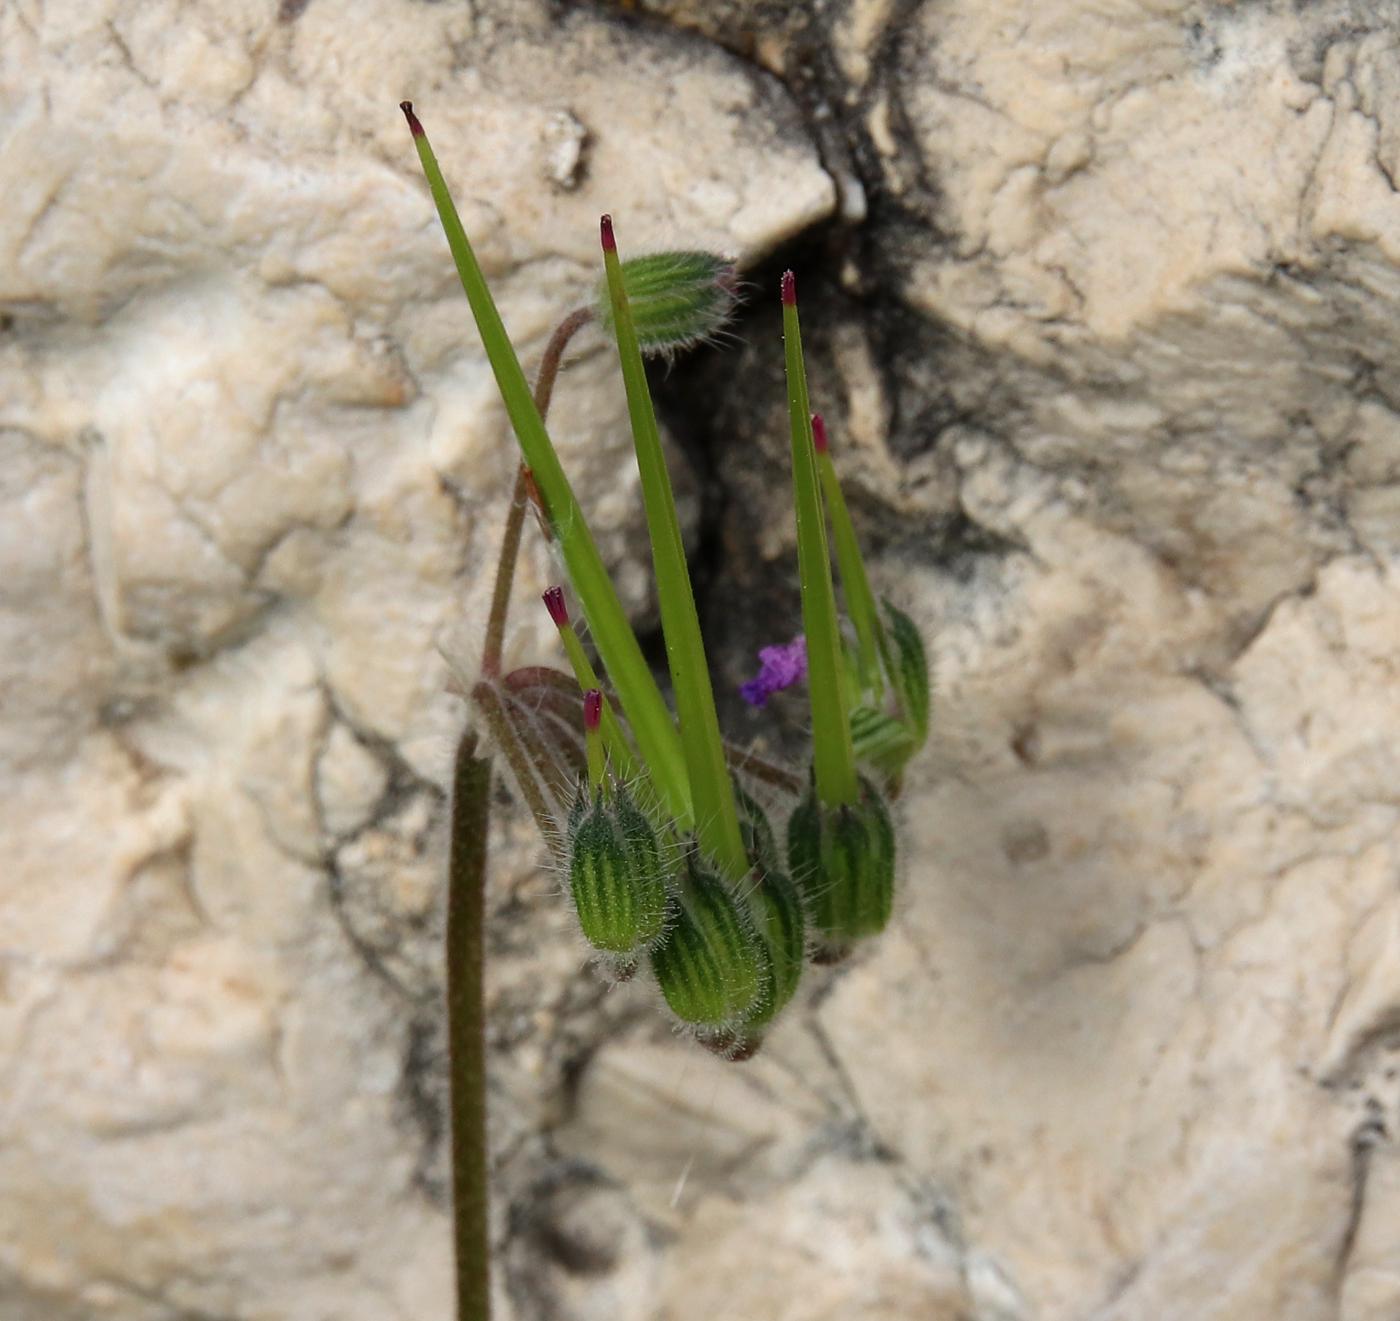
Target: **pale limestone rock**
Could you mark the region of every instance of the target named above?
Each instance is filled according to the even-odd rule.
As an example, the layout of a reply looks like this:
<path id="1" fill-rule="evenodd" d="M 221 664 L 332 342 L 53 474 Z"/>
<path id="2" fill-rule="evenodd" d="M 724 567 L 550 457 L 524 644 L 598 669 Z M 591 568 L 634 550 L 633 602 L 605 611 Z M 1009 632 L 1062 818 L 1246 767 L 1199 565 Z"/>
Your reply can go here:
<path id="1" fill-rule="evenodd" d="M 0 527 L 5 869 L 0 887 L 5 1209 L 0 1210 L 0 1311 L 7 1317 L 425 1318 L 448 1313 L 450 1257 L 440 1178 L 439 1006 L 442 785 L 464 709 L 450 675 L 473 664 L 513 462 L 505 419 L 468 319 L 396 102 L 411 94 L 429 122 L 525 359 L 536 359 L 553 321 L 593 293 L 597 214 L 610 207 L 633 248 L 681 239 L 755 256 L 827 214 L 833 191 L 781 93 L 721 53 L 633 39 L 580 14 L 560 33 L 545 4 L 425 7 L 320 0 L 297 6 L 125 3 L 48 8 L 22 0 L 0 14 L 0 83 L 8 113 L 0 164 L 7 202 L 0 220 Z M 609 490 L 597 527 L 606 555 L 626 564 L 629 605 L 647 610 L 634 485 L 617 479 L 625 413 L 609 352 L 595 333 L 561 383 L 560 443 L 584 490 Z M 550 881 L 521 898 L 521 985 L 595 994 Z M 555 1065 L 522 1043 L 500 1076 L 521 1105 L 497 1105 L 505 1145 L 539 1132 Z M 504 903 L 514 872 L 531 877 L 538 846 L 509 822 L 496 884 Z M 548 625 L 521 607 L 512 652 L 538 658 Z M 521 573 L 523 599 L 554 574 L 534 542 Z M 497 951 L 498 1006 L 517 975 L 510 951 Z M 553 1040 L 554 1022 L 532 1006 L 526 1037 Z M 564 952 L 545 972 L 535 936 Z"/>
<path id="2" fill-rule="evenodd" d="M 651 987 L 602 983 L 524 816 L 499 813 L 492 833 L 492 1114 L 503 1318 L 975 1318 L 979 1321 L 1383 1321 L 1397 1310 L 1398 935 L 1400 382 L 1399 14 L 1370 3 L 861 1 L 818 7 L 646 0 L 684 35 L 535 1 L 16 4 L 1 12 L 0 220 L 0 838 L 0 1312 L 19 1321 L 217 1317 L 407 1321 L 449 1315 L 440 986 L 443 785 L 473 666 L 512 466 L 507 430 L 395 107 L 416 98 L 527 364 L 562 311 L 592 295 L 596 214 L 612 209 L 624 244 L 715 243 L 750 261 L 836 213 L 854 237 L 831 286 L 873 299 L 814 303 L 812 359 L 862 523 L 888 539 L 874 575 L 936 638 L 936 737 L 902 801 L 905 873 L 892 930 L 810 984 L 752 1063 L 732 1067 L 671 1036 Z M 592 336 L 560 383 L 557 434 L 631 609 L 646 619 L 649 593 L 614 363 Z M 749 541 L 725 542 L 720 571 L 788 573 L 789 525 L 772 503 L 782 387 L 728 365 L 708 436 Z M 551 656 L 533 597 L 557 572 L 533 542 L 521 570 L 512 656 Z M 760 625 L 719 598 L 749 648 Z"/>
<path id="3" fill-rule="evenodd" d="M 316 764 L 316 796 L 319 815 L 325 830 L 333 836 L 352 834 L 367 822 L 388 786 L 389 772 L 381 760 L 343 724 L 337 723 L 326 740 Z"/>

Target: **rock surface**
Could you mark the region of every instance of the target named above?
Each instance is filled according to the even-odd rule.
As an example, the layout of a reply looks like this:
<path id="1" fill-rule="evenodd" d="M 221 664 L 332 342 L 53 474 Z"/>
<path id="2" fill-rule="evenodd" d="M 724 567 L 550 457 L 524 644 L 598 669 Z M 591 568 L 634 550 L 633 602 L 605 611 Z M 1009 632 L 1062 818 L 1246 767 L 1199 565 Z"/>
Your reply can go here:
<path id="1" fill-rule="evenodd" d="M 774 276 L 798 265 L 812 374 L 883 589 L 917 612 L 936 642 L 935 744 L 906 789 L 901 903 L 889 933 L 811 982 L 753 1062 L 727 1066 L 673 1037 L 644 984 L 608 989 L 594 975 L 526 817 L 502 796 L 492 836 L 491 1037 L 502 1317 L 579 1318 L 1383 1321 L 1400 1309 L 1400 856 L 1400 320 L 1400 4 L 854 0 L 826 5 L 289 0 L 14 2 L 0 10 L 0 777 L 0 1312 L 16 1321 L 421 1321 L 450 1315 L 440 957 L 444 787 L 513 470 L 509 437 L 395 105 L 418 102 L 526 362 L 563 312 L 591 295 L 597 213 L 612 210 L 624 245 L 710 244 L 739 253 L 760 291 L 735 347 L 680 362 L 658 389 L 695 487 L 701 590 L 726 683 L 749 672 L 756 647 L 794 629 Z M 651 608 L 619 386 L 601 339 L 584 339 L 557 392 L 557 433 L 628 604 L 645 623 Z M 550 627 L 528 603 L 554 570 L 532 539 L 520 580 L 515 654 L 549 659 Z M 742 737 L 792 738 L 799 702 L 772 725 L 732 708 Z"/>

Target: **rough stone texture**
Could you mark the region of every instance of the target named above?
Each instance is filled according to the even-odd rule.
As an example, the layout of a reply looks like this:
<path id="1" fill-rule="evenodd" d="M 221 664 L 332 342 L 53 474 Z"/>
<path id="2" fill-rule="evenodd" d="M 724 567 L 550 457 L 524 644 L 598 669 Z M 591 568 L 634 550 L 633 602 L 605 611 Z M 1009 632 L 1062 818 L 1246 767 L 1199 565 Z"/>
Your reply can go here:
<path id="1" fill-rule="evenodd" d="M 782 488 L 782 396 L 773 275 L 798 265 L 812 371 L 884 589 L 914 609 L 936 640 L 936 742 L 905 793 L 902 898 L 890 932 L 811 983 L 754 1062 L 730 1067 L 673 1038 L 644 984 L 608 990 L 593 974 L 527 820 L 502 794 L 492 841 L 491 1034 L 502 1316 L 543 1318 L 1382 1321 L 1400 1311 L 1400 857 L 1400 373 L 1400 4 L 1102 0 L 564 5 L 543 0 L 13 3 L 0 10 L 0 838 L 0 1312 L 19 1321 L 391 1321 L 449 1316 L 440 969 L 443 786 L 486 599 L 512 463 L 506 430 L 395 105 L 417 100 L 525 358 L 593 284 L 596 214 L 611 209 L 624 244 L 711 243 L 740 253 L 761 292 L 731 352 L 693 357 L 659 383 L 670 428 L 697 479 L 698 582 L 726 680 L 796 620 Z M 602 342 L 587 339 L 559 389 L 557 433 L 638 620 L 651 614 L 619 386 Z M 769 724 L 732 709 L 741 736 L 792 739 L 802 717 L 792 702 Z M 548 658 L 548 628 L 525 604 L 514 652 Z M 525 603 L 553 571 L 533 543 L 519 582 Z"/>

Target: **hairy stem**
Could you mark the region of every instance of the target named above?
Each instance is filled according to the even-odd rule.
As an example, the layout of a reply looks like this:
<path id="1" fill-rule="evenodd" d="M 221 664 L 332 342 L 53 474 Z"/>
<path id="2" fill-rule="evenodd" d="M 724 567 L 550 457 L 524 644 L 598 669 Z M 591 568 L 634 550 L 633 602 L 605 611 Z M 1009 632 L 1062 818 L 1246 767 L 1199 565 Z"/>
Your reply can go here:
<path id="1" fill-rule="evenodd" d="M 481 667 L 484 675 L 494 678 L 499 675 L 507 616 L 522 532 L 527 496 L 527 468 L 522 462 L 518 468 L 499 557 Z M 542 419 L 547 417 L 554 387 L 566 347 L 573 336 L 594 318 L 590 307 L 580 307 L 568 315 L 554 330 L 544 352 L 533 389 L 534 401 Z"/>
<path id="2" fill-rule="evenodd" d="M 450 1122 L 458 1321 L 490 1321 L 490 1254 L 488 1216 L 488 1157 L 486 1123 L 484 968 L 484 908 L 491 767 L 488 759 L 477 756 L 477 735 L 469 729 L 458 744 L 453 774 L 447 904 L 447 1011 L 450 1048 Z"/>

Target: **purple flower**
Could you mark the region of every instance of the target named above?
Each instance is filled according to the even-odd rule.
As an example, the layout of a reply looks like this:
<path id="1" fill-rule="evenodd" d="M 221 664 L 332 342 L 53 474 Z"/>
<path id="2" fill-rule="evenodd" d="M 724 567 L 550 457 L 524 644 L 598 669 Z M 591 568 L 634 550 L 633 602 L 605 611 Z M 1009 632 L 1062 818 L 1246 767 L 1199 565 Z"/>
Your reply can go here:
<path id="1" fill-rule="evenodd" d="M 799 634 L 789 644 L 763 647 L 758 653 L 761 665 L 758 675 L 740 687 L 741 696 L 754 708 L 763 708 L 772 694 L 797 684 L 806 677 L 807 669 L 806 641 L 804 635 Z"/>

